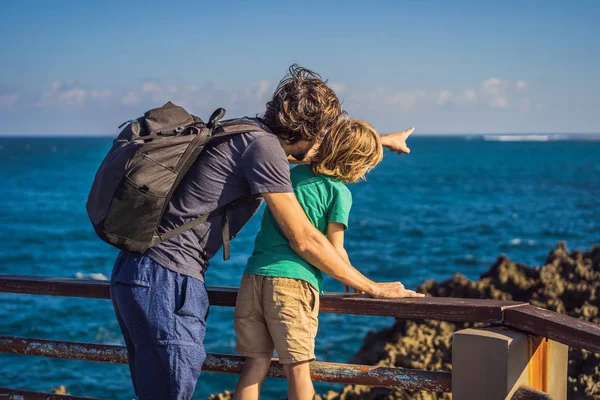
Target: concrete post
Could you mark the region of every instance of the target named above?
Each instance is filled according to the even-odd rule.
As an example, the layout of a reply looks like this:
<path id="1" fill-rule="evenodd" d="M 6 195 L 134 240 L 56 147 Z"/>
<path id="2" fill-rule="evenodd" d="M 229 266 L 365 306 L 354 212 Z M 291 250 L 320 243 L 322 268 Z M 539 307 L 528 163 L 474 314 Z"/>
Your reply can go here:
<path id="1" fill-rule="evenodd" d="M 454 333 L 452 353 L 452 390 L 453 400 L 499 400 L 510 399 L 514 393 L 522 385 L 548 393 L 553 400 L 566 400 L 567 380 L 568 346 L 543 338 L 531 336 L 505 327 L 479 329 L 467 329 Z"/>

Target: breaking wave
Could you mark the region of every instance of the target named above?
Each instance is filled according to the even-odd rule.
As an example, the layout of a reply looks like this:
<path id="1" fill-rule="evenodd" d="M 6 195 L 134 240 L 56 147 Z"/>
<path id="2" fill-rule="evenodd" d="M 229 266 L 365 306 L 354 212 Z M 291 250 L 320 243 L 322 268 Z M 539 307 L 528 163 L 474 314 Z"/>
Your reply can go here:
<path id="1" fill-rule="evenodd" d="M 107 281 L 108 279 L 104 274 L 100 273 L 86 273 L 78 272 L 74 275 L 76 279 L 87 279 L 103 281 Z"/>

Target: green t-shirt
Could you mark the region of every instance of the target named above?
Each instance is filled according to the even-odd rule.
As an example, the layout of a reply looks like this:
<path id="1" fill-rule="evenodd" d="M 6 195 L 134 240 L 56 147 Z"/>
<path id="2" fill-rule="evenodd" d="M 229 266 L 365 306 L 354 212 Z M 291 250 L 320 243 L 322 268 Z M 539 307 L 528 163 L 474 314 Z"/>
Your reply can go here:
<path id="1" fill-rule="evenodd" d="M 260 230 L 256 238 L 254 250 L 248 261 L 245 273 L 257 275 L 300 279 L 306 281 L 316 288 L 319 292 L 323 292 L 323 277 L 321 271 L 311 265 L 295 253 L 268 207 L 264 213 Z M 291 170 L 291 179 L 295 194 L 311 223 L 322 233 L 326 235 L 328 222 L 334 222 L 341 223 L 347 228 L 352 199 L 349 189 L 341 182 L 332 177 L 321 175 L 315 176 L 308 165 L 300 165 Z"/>

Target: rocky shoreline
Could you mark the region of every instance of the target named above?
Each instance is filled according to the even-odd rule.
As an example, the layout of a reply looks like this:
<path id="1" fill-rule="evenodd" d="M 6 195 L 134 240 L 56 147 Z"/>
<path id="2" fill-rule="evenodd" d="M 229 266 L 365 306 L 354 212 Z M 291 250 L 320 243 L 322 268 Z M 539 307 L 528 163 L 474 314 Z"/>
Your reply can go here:
<path id="1" fill-rule="evenodd" d="M 524 301 L 550 310 L 600 324 L 600 245 L 595 246 L 588 252 L 575 250 L 569 253 L 564 243 L 560 243 L 549 254 L 544 266 L 532 267 L 512 261 L 505 256 L 500 256 L 488 271 L 477 281 L 469 280 L 458 273 L 446 281 L 439 283 L 428 281 L 419 287 L 420 292 L 433 296 Z M 429 320 L 397 320 L 392 327 L 366 335 L 362 346 L 350 362 L 355 363 L 418 369 L 451 371 L 451 340 L 453 332 L 469 327 L 485 325 L 469 323 L 453 323 Z M 568 398 L 573 400 L 586 399 L 600 399 L 600 354 L 570 348 L 569 353 Z M 332 392 L 322 395 L 321 399 L 338 400 L 410 399 L 415 400 L 452 399 L 450 394 L 415 392 L 398 389 L 372 388 L 354 385 L 348 385 L 339 392 Z"/>
<path id="2" fill-rule="evenodd" d="M 565 243 L 561 243 L 549 254 L 544 266 L 532 267 L 514 262 L 505 256 L 500 256 L 488 271 L 475 282 L 459 274 L 444 282 L 427 281 L 419 287 L 419 291 L 431 296 L 524 301 L 556 312 L 600 324 L 600 245 L 596 245 L 589 251 L 568 251 Z M 451 371 L 452 336 L 455 331 L 469 327 L 483 327 L 482 323 L 454 323 L 430 320 L 397 320 L 391 327 L 367 334 L 360 349 L 350 361 L 351 363 L 431 370 Z M 589 399 L 600 399 L 600 354 L 574 349 L 569 349 L 568 398 L 572 400 Z M 338 392 L 331 391 L 316 397 L 322 400 L 381 400 L 404 399 L 419 400 L 452 399 L 450 394 L 368 387 L 356 385 L 348 385 Z M 211 396 L 212 399 L 228 399 L 229 393 Z"/>

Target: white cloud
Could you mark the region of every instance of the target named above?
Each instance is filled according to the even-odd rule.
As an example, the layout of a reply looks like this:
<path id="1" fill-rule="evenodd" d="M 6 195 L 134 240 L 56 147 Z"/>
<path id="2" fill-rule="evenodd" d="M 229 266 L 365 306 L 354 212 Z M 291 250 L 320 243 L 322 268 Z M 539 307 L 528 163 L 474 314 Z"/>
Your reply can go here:
<path id="1" fill-rule="evenodd" d="M 134 105 L 139 104 L 140 100 L 140 97 L 138 93 L 134 92 L 129 92 L 121 99 L 122 104 L 127 105 Z"/>
<path id="2" fill-rule="evenodd" d="M 490 107 L 495 108 L 508 108 L 509 105 L 508 98 L 504 96 L 498 96 L 494 98 L 493 98 L 491 102 L 489 103 Z"/>
<path id="3" fill-rule="evenodd" d="M 466 102 L 471 103 L 476 103 L 478 99 L 478 95 L 476 91 L 475 90 L 471 88 L 472 89 L 467 89 L 464 93 L 463 97 Z"/>
<path id="4" fill-rule="evenodd" d="M 239 91 L 230 91 L 231 94 L 230 99 L 233 102 L 249 100 L 255 99 L 258 100 L 265 98 L 270 88 L 270 84 L 267 80 L 264 80 L 254 83 Z"/>
<path id="5" fill-rule="evenodd" d="M 88 94 L 86 90 L 79 88 L 73 88 L 75 89 L 68 90 L 64 92 L 59 95 L 59 103 L 67 105 L 78 105 L 83 103 Z"/>
<path id="6" fill-rule="evenodd" d="M 510 107 L 523 111 L 535 109 L 530 105 L 524 107 L 524 98 L 519 93 L 524 91 L 529 84 L 524 80 L 518 80 L 514 83 L 495 77 L 491 77 L 476 87 L 470 87 L 466 89 L 453 91 L 446 89 L 427 91 L 420 89 L 395 91 L 388 88 L 376 88 L 366 93 L 351 92 L 342 81 L 328 84 L 339 95 L 343 92 L 349 101 L 359 107 L 367 107 L 372 109 L 383 108 L 407 111 L 413 110 L 420 105 L 471 107 L 476 105 L 485 106 L 495 109 L 506 109 Z M 141 106 L 151 108 L 171 101 L 193 110 L 199 108 L 208 113 L 209 109 L 219 107 L 232 108 L 232 112 L 243 112 L 251 114 L 262 111 L 273 89 L 272 83 L 267 80 L 256 81 L 241 89 L 233 89 L 216 82 L 209 82 L 202 85 L 190 84 L 171 84 L 148 79 L 135 90 L 119 94 L 121 104 L 128 106 Z M 41 107 L 80 106 L 91 100 L 108 99 L 116 93 L 111 89 L 89 89 L 75 81 L 54 81 L 43 93 L 35 105 Z M 0 89 L 0 108 L 10 107 L 16 100 L 16 93 L 3 93 Z"/>
<path id="7" fill-rule="evenodd" d="M 261 80 L 258 84 L 256 88 L 256 90 L 254 94 L 257 99 L 261 99 L 265 97 L 266 95 L 270 94 L 269 91 L 271 85 L 269 81 L 267 80 Z"/>
<path id="8" fill-rule="evenodd" d="M 264 111 L 264 105 L 270 97 L 274 85 L 269 80 L 259 80 L 240 89 L 233 89 L 218 82 L 209 82 L 202 84 L 179 84 L 165 83 L 154 80 L 147 80 L 131 91 L 121 92 L 108 88 L 90 88 L 75 81 L 56 81 L 50 84 L 34 104 L 39 107 L 79 107 L 88 102 L 114 98 L 123 105 L 150 108 L 172 101 L 185 107 L 192 112 L 207 113 L 218 107 L 226 107 L 232 115 L 252 115 Z M 538 110 L 535 104 L 525 97 L 528 84 L 525 80 L 510 81 L 495 77 L 491 77 L 476 85 L 470 85 L 465 88 L 425 90 L 419 88 L 408 90 L 394 90 L 387 87 L 380 87 L 364 92 L 352 92 L 348 86 L 340 81 L 328 85 L 339 95 L 344 92 L 347 101 L 345 108 L 356 109 L 365 108 L 392 113 L 396 111 L 413 111 L 417 108 L 448 107 L 488 107 L 492 109 L 512 109 L 524 112 Z M 9 108 L 14 104 L 18 93 L 5 90 L 0 86 L 0 108 Z"/>
<path id="9" fill-rule="evenodd" d="M 454 97 L 451 91 L 444 89 L 439 92 L 437 98 L 437 104 L 442 105 L 443 105 L 452 100 L 453 96 Z"/>
<path id="10" fill-rule="evenodd" d="M 42 107 L 69 106 L 75 106 L 83 104 L 88 94 L 88 92 L 84 89 L 75 81 L 68 81 L 62 82 L 56 81 L 51 83 L 49 87 L 43 92 L 41 97 L 35 105 Z"/>
<path id="11" fill-rule="evenodd" d="M 508 81 L 501 80 L 497 78 L 493 77 L 485 81 L 481 85 L 481 93 L 485 98 L 488 105 L 492 108 L 506 108 L 509 106 L 509 102 L 506 91 L 509 86 Z"/>
<path id="12" fill-rule="evenodd" d="M 478 98 L 480 97 L 480 93 L 474 89 L 470 88 L 460 93 L 455 93 L 447 89 L 440 90 L 439 92 L 435 93 L 431 96 L 426 95 L 425 98 L 435 99 L 435 103 L 439 106 L 449 105 L 450 104 L 463 107 L 471 106 L 478 103 Z"/>
<path id="13" fill-rule="evenodd" d="M 522 80 L 518 80 L 516 83 L 516 87 L 519 91 L 523 90 L 527 88 L 528 84 L 526 81 Z"/>
<path id="14" fill-rule="evenodd" d="M 97 89 L 89 90 L 85 88 L 76 81 L 70 80 L 68 81 L 54 81 L 49 86 L 42 94 L 38 101 L 33 105 L 40 107 L 56 107 L 65 106 L 69 107 L 78 106 L 82 106 L 86 101 L 90 97 L 95 99 L 108 97 L 112 95 L 112 91 L 109 89 Z"/>
<path id="15" fill-rule="evenodd" d="M 442 89 L 435 91 L 427 91 L 420 89 L 409 91 L 393 91 L 387 88 L 376 88 L 367 93 L 352 93 L 347 96 L 352 103 L 352 108 L 367 107 L 371 109 L 384 108 L 388 110 L 401 109 L 406 111 L 412 110 L 419 105 L 426 106 L 437 106 L 444 107 L 449 106 L 464 107 L 488 107 L 492 109 L 505 109 L 512 108 L 520 111 L 527 112 L 533 109 L 528 99 L 523 98 L 522 92 L 527 86 L 527 81 L 519 80 L 513 83 L 496 77 L 491 77 L 481 82 L 478 87 L 470 87 L 466 89 L 453 91 L 446 89 Z"/>
<path id="16" fill-rule="evenodd" d="M 160 86 L 155 82 L 149 81 L 142 83 L 142 86 L 141 91 L 145 93 L 153 93 L 160 92 L 161 90 Z"/>
<path id="17" fill-rule="evenodd" d="M 425 97 L 425 93 L 422 89 L 418 89 L 415 91 L 401 91 L 394 94 L 390 99 L 392 103 L 402 109 L 407 110 L 412 109 L 419 100 Z"/>
<path id="18" fill-rule="evenodd" d="M 96 89 L 91 91 L 91 97 L 96 98 L 103 98 L 110 97 L 112 94 L 112 90 L 110 89 L 106 89 L 96 90 Z"/>
<path id="19" fill-rule="evenodd" d="M 147 107 L 157 106 L 170 101 L 190 109 L 201 108 L 205 111 L 219 107 L 233 108 L 248 112 L 255 113 L 263 108 L 271 93 L 272 85 L 270 81 L 260 80 L 238 90 L 226 87 L 216 82 L 209 82 L 201 86 L 190 84 L 177 85 L 171 84 L 165 84 L 155 81 L 145 81 L 138 90 L 127 93 L 120 101 L 125 105 L 135 105 L 142 104 Z"/>

